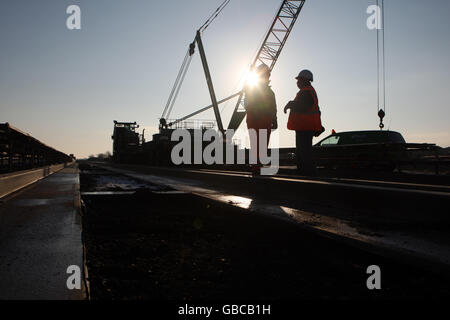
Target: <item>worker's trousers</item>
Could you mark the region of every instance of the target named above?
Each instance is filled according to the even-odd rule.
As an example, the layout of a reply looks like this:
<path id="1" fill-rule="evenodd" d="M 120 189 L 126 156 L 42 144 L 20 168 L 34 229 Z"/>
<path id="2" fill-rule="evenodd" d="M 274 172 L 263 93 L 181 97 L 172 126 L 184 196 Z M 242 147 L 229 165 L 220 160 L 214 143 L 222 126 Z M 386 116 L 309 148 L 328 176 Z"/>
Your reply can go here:
<path id="1" fill-rule="evenodd" d="M 253 128 L 251 129 L 255 130 L 256 135 L 250 135 L 250 148 L 251 148 L 250 152 L 255 152 L 256 154 L 256 160 L 257 158 L 256 164 L 260 165 L 261 164 L 260 157 L 260 144 L 262 143 L 261 139 L 263 138 L 261 131 L 264 130 L 266 131 L 265 140 L 264 142 L 266 151 L 265 151 L 268 155 L 268 146 L 270 138 L 271 130 L 271 129 L 267 127 L 265 128 Z"/>
<path id="2" fill-rule="evenodd" d="M 301 174 L 311 176 L 316 176 L 317 174 L 315 162 L 313 158 L 312 140 L 314 133 L 313 131 L 296 131 L 296 153 L 297 167 Z"/>
<path id="3" fill-rule="evenodd" d="M 266 138 L 265 145 L 267 150 L 270 138 L 272 123 L 273 119 L 271 116 L 263 115 L 255 115 L 247 113 L 247 129 L 254 129 L 257 136 L 249 135 L 250 141 L 251 152 L 256 152 L 257 164 L 261 164 L 259 154 L 260 138 L 262 138 L 261 133 L 260 133 L 262 129 L 266 130 L 267 136 L 266 134 Z"/>

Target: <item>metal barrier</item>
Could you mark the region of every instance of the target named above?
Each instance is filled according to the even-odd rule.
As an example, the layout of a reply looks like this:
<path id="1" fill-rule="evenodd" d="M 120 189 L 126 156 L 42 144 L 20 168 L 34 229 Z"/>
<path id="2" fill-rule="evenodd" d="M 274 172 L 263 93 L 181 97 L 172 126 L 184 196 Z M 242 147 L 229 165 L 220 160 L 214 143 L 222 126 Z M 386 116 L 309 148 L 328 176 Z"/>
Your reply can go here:
<path id="1" fill-rule="evenodd" d="M 8 123 L 0 123 L 0 173 L 11 172 L 33 168 L 47 166 L 61 163 L 72 162 L 72 157 L 49 146 L 36 139 L 30 135 L 12 126 Z"/>
<path id="2" fill-rule="evenodd" d="M 46 166 L 41 168 L 21 171 L 3 174 L 0 174 L 0 199 L 31 184 L 52 174 L 59 171 L 64 168 L 74 163 L 72 162 L 70 163 L 66 163 L 49 166 Z"/>

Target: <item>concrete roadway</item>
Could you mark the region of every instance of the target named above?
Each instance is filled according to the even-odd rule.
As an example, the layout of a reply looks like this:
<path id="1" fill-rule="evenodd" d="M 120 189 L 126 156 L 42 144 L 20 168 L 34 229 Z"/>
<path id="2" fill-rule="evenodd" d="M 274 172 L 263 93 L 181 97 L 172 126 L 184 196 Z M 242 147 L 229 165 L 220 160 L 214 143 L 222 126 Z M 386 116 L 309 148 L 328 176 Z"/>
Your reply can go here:
<path id="1" fill-rule="evenodd" d="M 78 168 L 76 166 L 66 168 L 0 201 L 0 299 L 85 299 L 86 293 L 83 278 L 83 249 L 81 235 L 81 223 L 79 207 L 79 181 Z M 72 265 L 79 266 L 81 271 L 81 288 L 72 290 L 67 289 L 66 281 L 70 275 L 66 273 L 67 268 Z"/>

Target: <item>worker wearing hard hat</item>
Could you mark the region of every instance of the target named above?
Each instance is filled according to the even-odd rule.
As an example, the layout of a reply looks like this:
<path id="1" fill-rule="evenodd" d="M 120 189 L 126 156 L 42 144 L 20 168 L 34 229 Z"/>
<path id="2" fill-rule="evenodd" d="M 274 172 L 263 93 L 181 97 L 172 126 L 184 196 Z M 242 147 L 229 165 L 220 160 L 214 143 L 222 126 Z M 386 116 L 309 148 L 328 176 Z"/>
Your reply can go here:
<path id="1" fill-rule="evenodd" d="M 312 138 L 321 134 L 324 130 L 321 121 L 320 115 L 321 115 L 318 103 L 318 98 L 315 90 L 312 86 L 313 76 L 312 72 L 308 70 L 302 70 L 295 79 L 297 79 L 297 85 L 300 90 L 297 94 L 294 100 L 289 102 L 284 109 L 285 114 L 289 108 L 290 112 L 287 126 L 289 130 L 296 130 L 296 149 L 297 167 L 300 173 L 304 175 L 313 176 L 317 175 L 312 149 Z"/>
<path id="2" fill-rule="evenodd" d="M 259 174 L 261 167 L 259 153 L 259 144 L 261 128 L 267 131 L 267 138 L 265 142 L 267 147 L 269 142 L 271 130 L 277 128 L 276 104 L 275 95 L 269 85 L 271 72 L 268 66 L 264 64 L 259 65 L 254 72 L 255 78 L 253 83 L 247 83 L 244 89 L 245 97 L 244 103 L 246 111 L 246 120 L 248 129 L 254 129 L 256 133 L 256 138 L 250 133 L 250 146 L 253 151 L 256 151 L 257 159 L 257 164 L 251 165 L 252 174 Z"/>

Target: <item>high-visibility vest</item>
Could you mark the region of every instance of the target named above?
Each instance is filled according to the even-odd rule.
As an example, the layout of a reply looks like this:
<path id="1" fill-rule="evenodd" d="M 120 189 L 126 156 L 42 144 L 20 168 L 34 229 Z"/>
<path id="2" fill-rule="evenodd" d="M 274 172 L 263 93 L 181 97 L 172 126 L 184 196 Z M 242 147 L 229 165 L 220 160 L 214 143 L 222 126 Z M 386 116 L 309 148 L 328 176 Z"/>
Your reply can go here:
<path id="1" fill-rule="evenodd" d="M 298 112 L 291 109 L 288 120 L 287 126 L 289 130 L 304 131 L 321 131 L 322 127 L 320 115 L 321 113 L 318 104 L 318 99 L 315 90 L 312 86 L 309 86 L 301 89 L 303 91 L 310 91 L 314 102 L 314 104 L 308 111 L 304 112 Z"/>

